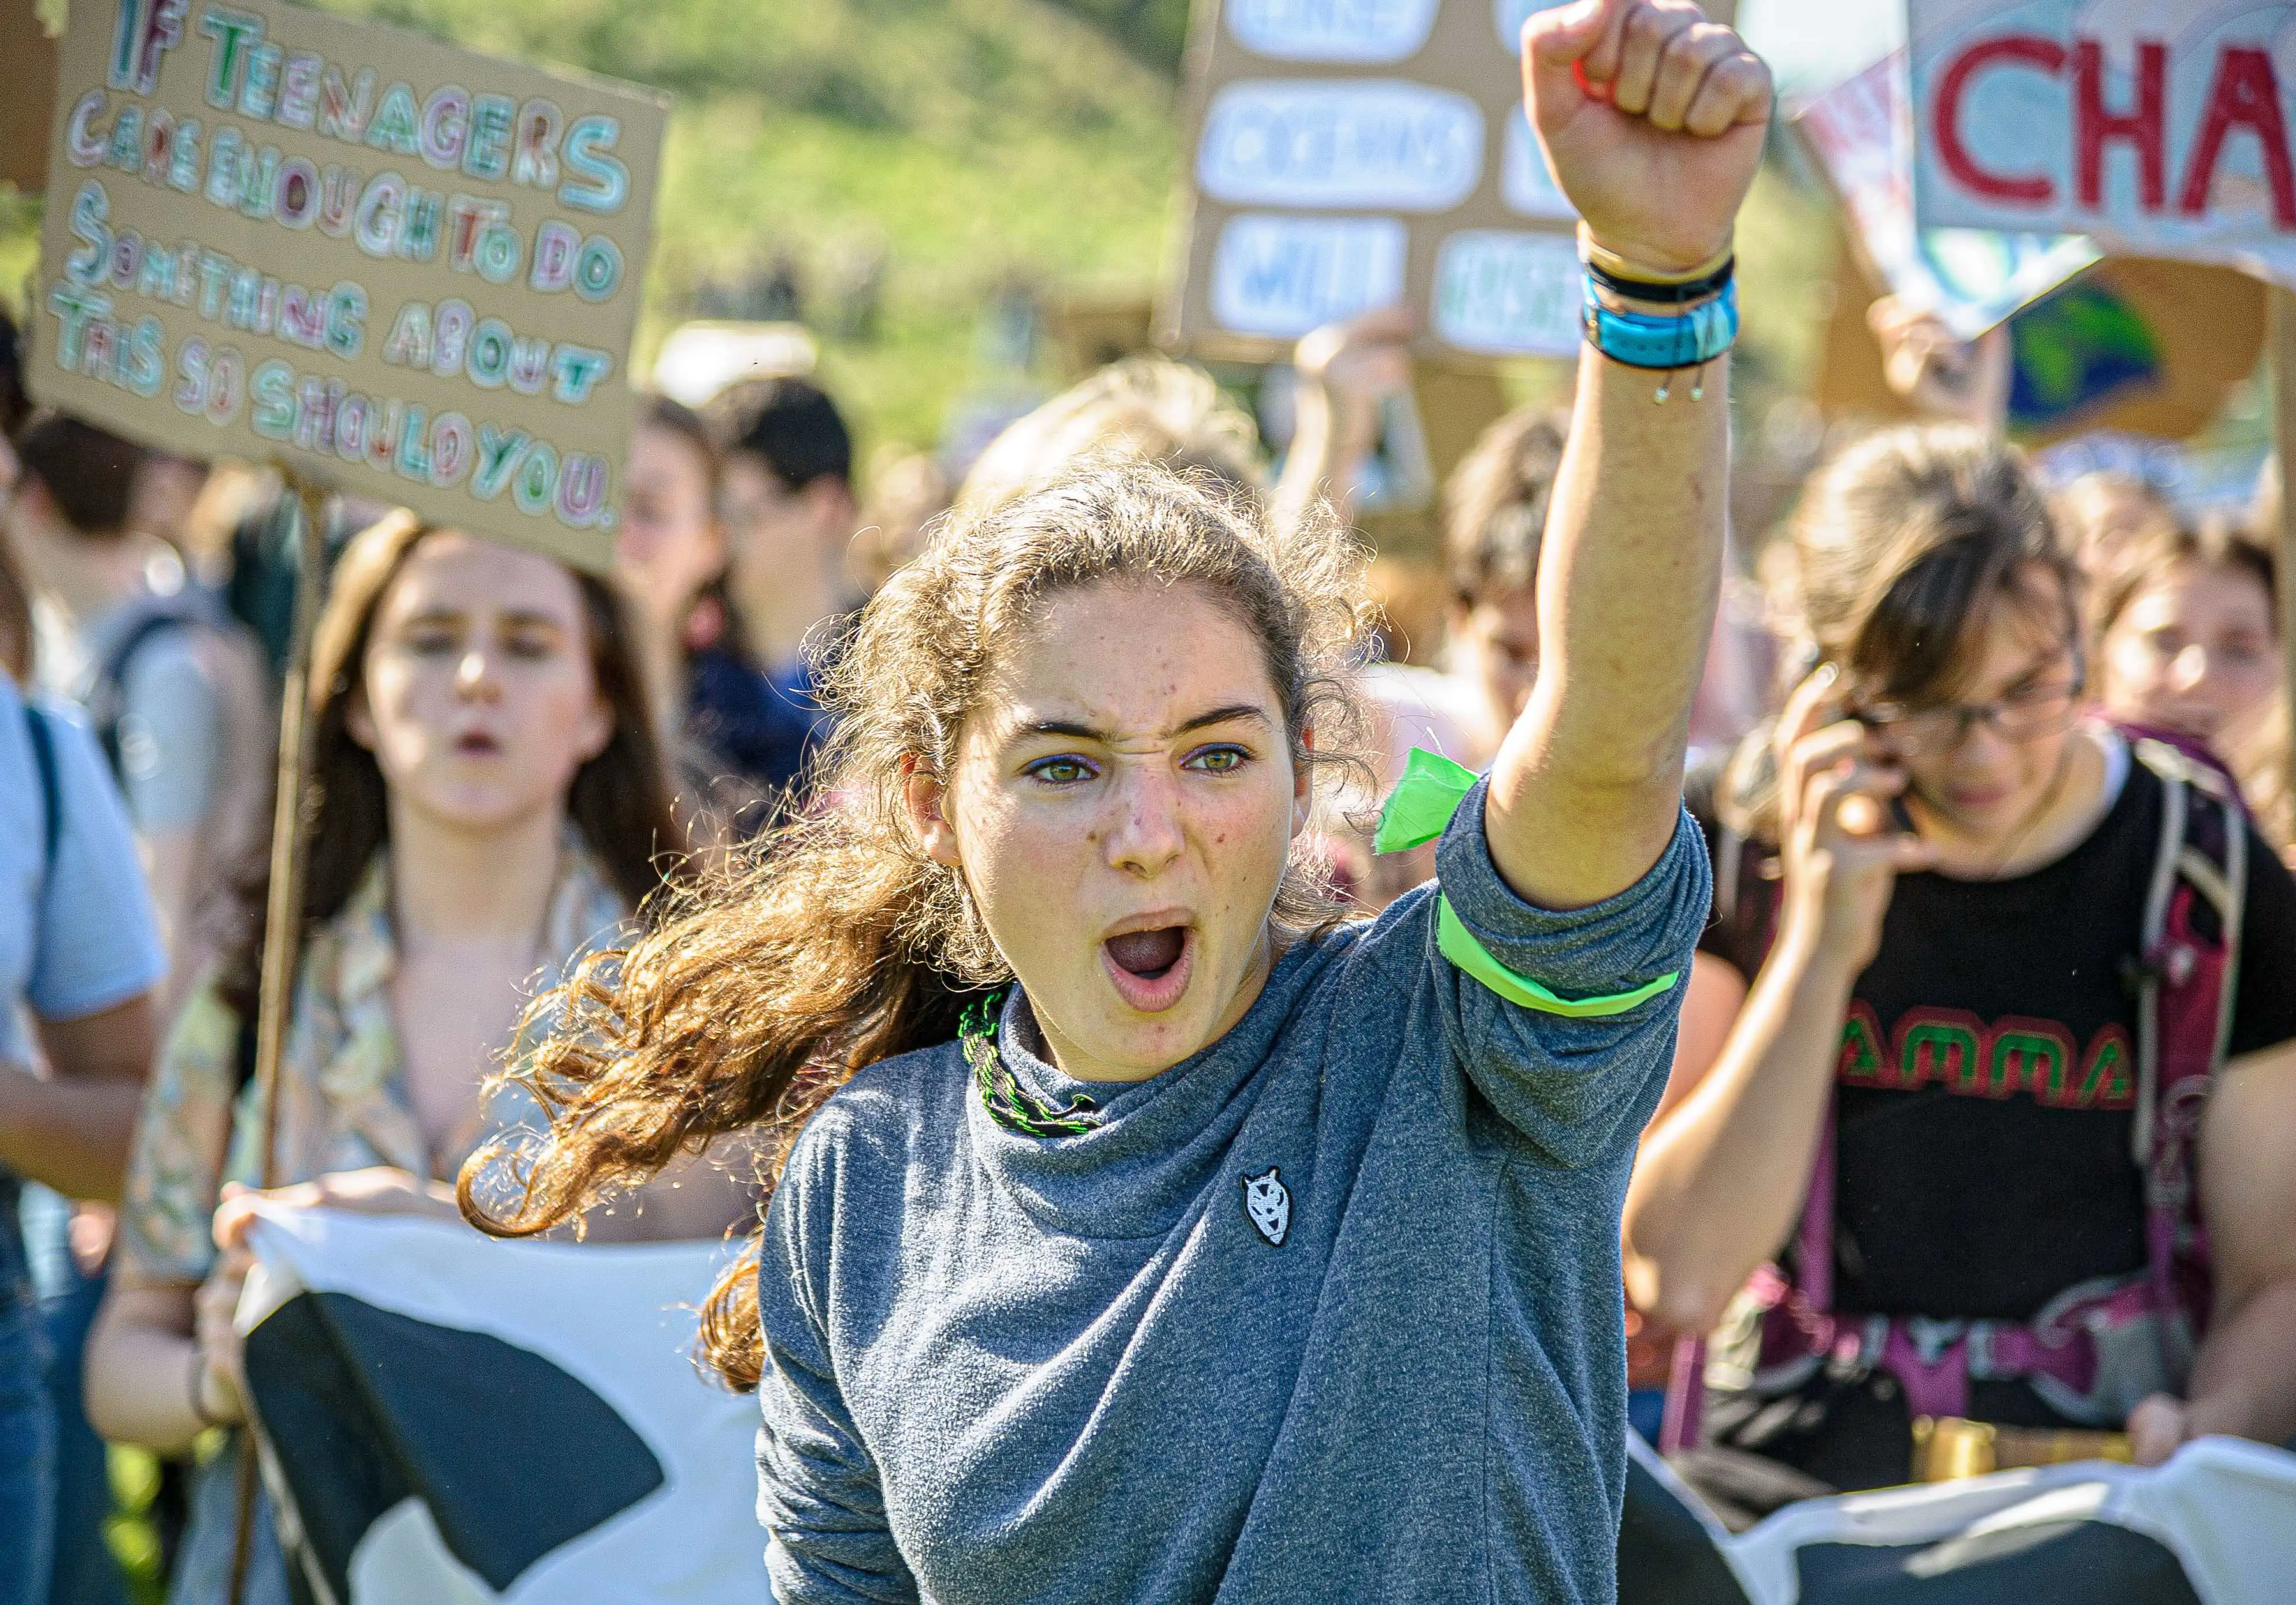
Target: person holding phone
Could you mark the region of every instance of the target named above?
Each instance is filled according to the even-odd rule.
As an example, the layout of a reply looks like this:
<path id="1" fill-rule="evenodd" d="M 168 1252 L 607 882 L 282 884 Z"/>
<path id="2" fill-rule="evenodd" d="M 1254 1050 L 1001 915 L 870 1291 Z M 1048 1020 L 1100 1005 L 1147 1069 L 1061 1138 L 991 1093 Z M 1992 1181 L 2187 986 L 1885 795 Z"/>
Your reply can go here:
<path id="1" fill-rule="evenodd" d="M 2091 1433 L 2126 1431 L 2134 1457 L 2150 1464 L 2202 1432 L 2284 1441 L 2296 1426 L 2296 989 L 2267 982 L 2296 967 L 2296 887 L 2214 771 L 2088 716 L 2078 573 L 2017 454 L 1972 430 L 1932 426 L 1872 437 L 1820 473 L 1795 529 L 1801 608 L 1815 662 L 1774 727 L 1748 739 L 1718 790 L 1718 919 L 1691 987 L 1751 985 L 1718 1052 L 1678 1064 L 1633 1177 L 1625 1219 L 1628 1285 L 1638 1306 L 1679 1332 L 1710 1331 L 1734 1305 L 1749 1319 L 1742 1386 L 1709 1402 L 1708 1437 L 1842 1490 L 1907 1481 L 1922 1445 L 1973 1421 L 2004 1463 L 2111 1450 Z"/>

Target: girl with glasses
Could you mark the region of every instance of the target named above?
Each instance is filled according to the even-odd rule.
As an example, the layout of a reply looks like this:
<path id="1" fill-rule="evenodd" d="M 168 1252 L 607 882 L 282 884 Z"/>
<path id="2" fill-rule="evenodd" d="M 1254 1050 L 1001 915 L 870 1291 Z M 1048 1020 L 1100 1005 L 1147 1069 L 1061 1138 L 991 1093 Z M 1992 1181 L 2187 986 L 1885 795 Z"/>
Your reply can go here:
<path id="1" fill-rule="evenodd" d="M 2296 1418 L 2296 883 L 2255 837 L 2220 776 L 2169 748 L 2085 717 L 2079 577 L 2016 454 L 1970 430 L 1935 428 L 1883 434 L 1850 449 L 1813 483 L 1794 534 L 1802 616 L 1816 666 L 1718 784 L 1718 910 L 1685 1007 L 1740 1004 L 1718 1048 L 1685 1053 L 1640 1158 L 1626 1210 L 1627 1282 L 1638 1305 L 1679 1332 L 1707 1332 L 1732 1311 L 1738 1337 L 1704 1414 L 1709 1442 L 1764 1457 L 1767 1468 L 1706 1456 L 1782 1496 L 1902 1483 L 1974 1442 L 1997 1464 L 2123 1451 L 2151 1463 L 2201 1432 L 2284 1440 Z"/>

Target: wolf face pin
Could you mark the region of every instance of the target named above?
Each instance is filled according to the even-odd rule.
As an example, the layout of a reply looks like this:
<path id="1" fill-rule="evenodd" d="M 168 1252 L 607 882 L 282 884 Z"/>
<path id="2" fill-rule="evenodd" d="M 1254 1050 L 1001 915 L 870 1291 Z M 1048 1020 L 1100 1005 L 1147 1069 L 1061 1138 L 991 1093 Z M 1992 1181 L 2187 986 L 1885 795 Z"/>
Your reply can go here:
<path id="1" fill-rule="evenodd" d="M 1279 1178 L 1278 1167 L 1272 1167 L 1261 1175 L 1246 1175 L 1241 1177 L 1244 1208 L 1250 1224 L 1271 1246 L 1282 1246 L 1288 1232 L 1292 1195 Z"/>

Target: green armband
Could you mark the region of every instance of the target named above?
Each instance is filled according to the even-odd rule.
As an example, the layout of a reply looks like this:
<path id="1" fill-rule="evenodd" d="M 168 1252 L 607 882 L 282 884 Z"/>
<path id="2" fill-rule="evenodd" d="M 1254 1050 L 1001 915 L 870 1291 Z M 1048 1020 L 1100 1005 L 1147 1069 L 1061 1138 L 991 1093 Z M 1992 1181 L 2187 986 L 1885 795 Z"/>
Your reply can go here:
<path id="1" fill-rule="evenodd" d="M 1670 972 L 1628 992 L 1575 999 L 1562 997 L 1536 981 L 1508 970 L 1460 921 L 1447 896 L 1438 896 L 1438 948 L 1459 969 L 1503 998 L 1521 1006 L 1568 1018 L 1602 1018 L 1620 1014 L 1672 987 L 1680 972 Z"/>
<path id="2" fill-rule="evenodd" d="M 1464 926 L 1447 896 L 1438 895 L 1438 949 L 1456 966 L 1496 995 L 1521 1006 L 1568 1018 L 1603 1018 L 1620 1014 L 1672 987 L 1679 978 L 1678 970 L 1623 993 L 1570 1000 L 1508 969 Z M 1374 839 L 1374 852 L 1406 850 L 1439 838 L 1478 777 L 1464 766 L 1420 748 L 1409 753 L 1404 775 L 1385 803 Z"/>

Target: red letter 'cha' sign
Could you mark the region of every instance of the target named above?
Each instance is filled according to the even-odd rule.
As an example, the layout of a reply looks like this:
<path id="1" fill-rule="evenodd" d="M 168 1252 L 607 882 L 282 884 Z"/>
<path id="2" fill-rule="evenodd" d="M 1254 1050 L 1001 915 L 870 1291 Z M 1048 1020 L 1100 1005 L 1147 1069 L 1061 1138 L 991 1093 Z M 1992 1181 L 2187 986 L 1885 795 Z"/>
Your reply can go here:
<path id="1" fill-rule="evenodd" d="M 2104 48 L 2096 39 L 2078 41 L 2074 51 L 2078 187 L 2080 206 L 2093 209 L 2103 206 L 2103 157 L 2107 140 L 2127 141 L 2133 146 L 2138 161 L 2140 202 L 2145 210 L 2158 212 L 2165 205 L 2166 178 L 2165 128 L 2167 46 L 2151 39 L 2137 44 L 2136 105 L 2132 111 L 2120 114 L 2105 110 Z"/>
<path id="2" fill-rule="evenodd" d="M 2296 290 L 2296 112 L 2284 97 L 2296 96 L 2296 0 L 1907 0 L 1906 98 L 1913 127 L 1912 191 L 1917 229 L 1973 229 L 2086 243 L 2101 253 L 2224 265 Z"/>

